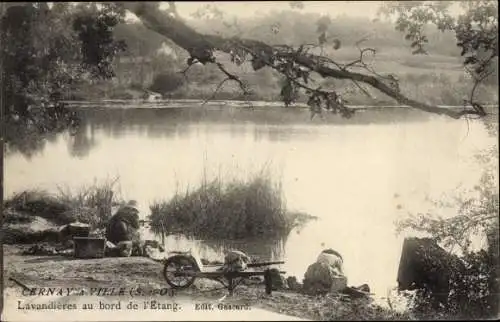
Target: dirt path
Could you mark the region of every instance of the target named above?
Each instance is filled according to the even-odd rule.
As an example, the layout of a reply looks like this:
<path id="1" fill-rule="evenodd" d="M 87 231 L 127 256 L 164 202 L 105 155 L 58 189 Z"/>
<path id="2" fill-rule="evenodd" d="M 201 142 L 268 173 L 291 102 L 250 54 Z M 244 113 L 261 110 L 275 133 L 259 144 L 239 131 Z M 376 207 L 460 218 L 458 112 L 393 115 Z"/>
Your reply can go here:
<path id="1" fill-rule="evenodd" d="M 263 285 L 242 285 L 237 287 L 233 297 L 227 296 L 227 291 L 218 283 L 204 279 L 197 279 L 193 285 L 187 289 L 173 292 L 168 286 L 162 275 L 162 264 L 143 257 L 131 257 L 92 259 L 82 260 L 60 256 L 24 256 L 20 254 L 22 247 L 14 245 L 4 245 L 4 268 L 5 308 L 2 320 L 13 321 L 30 320 L 35 321 L 52 320 L 56 321 L 101 320 L 296 320 L 403 320 L 407 317 L 377 305 L 369 298 L 354 299 L 338 294 L 329 294 L 325 296 L 311 296 L 290 291 L 276 291 L 267 296 Z M 51 296 L 23 296 L 21 287 L 9 279 L 11 276 L 31 288 L 72 288 L 70 296 L 57 297 Z M 56 300 L 61 303 L 78 305 L 78 311 L 71 312 L 48 310 L 47 305 Z M 46 303 L 46 309 L 35 311 L 22 308 L 42 303 Z M 105 310 L 97 309 L 102 304 L 122 304 L 114 310 Z M 94 305 L 88 310 L 82 311 L 81 307 L 84 303 Z M 126 309 L 130 302 L 137 305 L 136 309 Z M 196 304 L 207 304 L 197 309 Z M 104 290 L 107 294 L 99 293 L 99 288 Z M 119 288 L 124 288 L 123 293 L 119 294 Z M 211 305 L 213 310 L 206 310 Z M 109 290 L 115 288 L 114 294 Z"/>
<path id="2" fill-rule="evenodd" d="M 2 320 L 7 321 L 124 321 L 128 320 L 137 321 L 145 320 L 150 321 L 238 321 L 242 320 L 253 321 L 280 321 L 307 320 L 274 312 L 256 307 L 252 307 L 248 310 L 235 310 L 219 309 L 217 301 L 204 300 L 203 304 L 213 304 L 214 310 L 196 310 L 195 304 L 201 305 L 200 302 L 188 297 L 180 297 L 170 300 L 154 300 L 120 297 L 77 296 L 61 298 L 48 298 L 18 302 L 17 297 L 9 296 L 6 300 Z M 23 306 L 42 303 L 49 304 L 53 301 L 61 303 L 70 303 L 76 305 L 79 311 L 62 311 L 40 310 L 36 311 L 20 310 L 17 305 Z M 110 304 L 120 305 L 120 309 L 116 307 L 107 310 L 103 308 Z M 144 303 L 151 303 L 155 303 L 152 308 L 144 309 Z M 85 305 L 93 304 L 93 309 L 80 309 Z M 131 303 L 137 305 L 137 309 L 131 309 L 126 306 Z M 175 305 L 176 310 L 171 309 Z"/>
<path id="3" fill-rule="evenodd" d="M 2 320 L 10 321 L 73 320 L 234 320 L 301 320 L 297 315 L 305 318 L 304 314 L 295 314 L 291 312 L 280 313 L 279 305 L 272 305 L 281 298 L 279 292 L 269 296 L 265 295 L 263 286 L 248 287 L 244 286 L 236 290 L 234 298 L 224 297 L 224 290 L 210 291 L 221 286 L 205 280 L 197 280 L 192 288 L 174 294 L 168 287 L 161 273 L 163 265 L 149 259 L 140 257 L 93 259 L 81 260 L 58 256 L 24 256 L 19 254 L 21 248 L 4 244 L 5 307 Z M 72 294 L 77 294 L 83 289 L 85 294 L 58 297 L 52 296 L 23 296 L 21 287 L 8 278 L 14 278 L 30 288 L 62 288 L 64 292 L 68 288 L 73 288 Z M 19 308 L 36 304 L 49 304 L 55 300 L 62 303 L 71 303 L 81 308 L 84 303 L 93 305 L 93 309 L 84 311 L 79 309 L 77 314 L 66 311 L 40 310 L 34 311 Z M 109 292 L 113 287 L 118 293 L 120 288 L 126 288 L 125 293 L 118 296 L 98 294 L 100 288 Z M 112 310 L 102 310 L 105 304 L 119 304 L 120 308 L 116 307 Z M 204 308 L 212 306 L 212 310 L 197 310 L 196 304 L 207 304 Z M 130 301 L 138 305 L 136 310 L 126 308 Z M 134 292 L 139 288 L 144 296 L 139 296 Z M 178 305 L 174 311 L 173 305 Z"/>

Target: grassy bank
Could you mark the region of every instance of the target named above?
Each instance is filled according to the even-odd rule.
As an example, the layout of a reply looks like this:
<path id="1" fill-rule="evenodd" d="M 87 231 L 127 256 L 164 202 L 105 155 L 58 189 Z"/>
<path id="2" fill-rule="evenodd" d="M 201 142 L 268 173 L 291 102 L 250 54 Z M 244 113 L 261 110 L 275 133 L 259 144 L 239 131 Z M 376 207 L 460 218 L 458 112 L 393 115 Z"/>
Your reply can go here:
<path id="1" fill-rule="evenodd" d="M 462 74 L 436 71 L 426 73 L 408 73 L 400 75 L 400 88 L 402 93 L 410 98 L 430 104 L 441 105 L 463 105 L 463 100 L 468 98 L 473 85 L 472 81 Z M 165 99 L 241 100 L 260 101 L 281 101 L 280 92 L 280 77 L 271 73 L 267 76 L 261 77 L 248 75 L 251 91 L 250 95 L 245 96 L 236 85 L 228 82 L 215 93 L 215 90 L 222 79 L 214 81 L 205 79 L 191 79 L 175 91 L 163 95 Z M 360 85 L 365 89 L 364 93 L 352 82 L 344 80 L 327 79 L 318 83 L 324 88 L 335 88 L 347 101 L 351 105 L 391 105 L 398 104 L 395 100 L 366 85 Z M 82 89 L 70 94 L 66 99 L 73 100 L 129 99 L 143 99 L 147 86 L 142 89 L 132 88 L 125 86 L 115 87 L 108 84 L 101 84 L 97 87 Z M 488 105 L 498 105 L 498 96 L 497 85 L 483 85 L 478 88 L 475 96 L 480 98 L 481 103 Z M 297 101 L 305 103 L 308 99 L 301 92 Z"/>
<path id="2" fill-rule="evenodd" d="M 41 190 L 28 190 L 15 194 L 4 202 L 4 243 L 23 243 L 47 241 L 54 241 L 57 237 L 57 227 L 76 221 L 91 225 L 91 230 L 103 229 L 111 216 L 113 207 L 124 202 L 119 195 L 117 187 L 117 180 L 105 180 L 74 191 L 67 189 L 60 188 L 56 194 Z"/>
<path id="3" fill-rule="evenodd" d="M 276 182 L 268 171 L 262 171 L 255 174 L 248 179 L 235 179 L 224 181 L 220 177 L 210 180 L 203 178 L 201 185 L 193 190 L 188 190 L 183 193 L 178 191 L 170 200 L 154 202 L 150 207 L 151 211 L 150 219 L 152 231 L 156 234 L 178 232 L 198 238 L 207 239 L 236 239 L 254 237 L 269 237 L 286 236 L 298 222 L 306 220 L 308 215 L 300 213 L 287 212 L 280 182 Z"/>

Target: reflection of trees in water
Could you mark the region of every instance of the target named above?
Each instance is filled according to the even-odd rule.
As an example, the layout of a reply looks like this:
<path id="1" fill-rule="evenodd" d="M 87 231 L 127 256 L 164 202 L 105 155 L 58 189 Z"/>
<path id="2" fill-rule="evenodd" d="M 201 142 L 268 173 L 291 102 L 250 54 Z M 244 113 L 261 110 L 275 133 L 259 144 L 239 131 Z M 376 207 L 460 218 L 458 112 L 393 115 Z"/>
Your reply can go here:
<path id="1" fill-rule="evenodd" d="M 30 131 L 26 131 L 22 128 L 14 129 L 6 125 L 6 131 L 8 131 L 12 137 L 10 144 L 6 144 L 5 154 L 7 156 L 11 154 L 17 153 L 21 154 L 28 159 L 30 159 L 39 154 L 44 150 L 47 142 L 52 143 L 56 141 L 58 137 L 57 133 L 50 132 L 46 132 L 43 136 L 41 136 Z"/>
<path id="2" fill-rule="evenodd" d="M 384 124 L 400 122 L 408 122 L 428 120 L 431 116 L 421 112 L 408 109 L 380 109 L 360 112 L 350 119 L 344 119 L 339 116 L 326 113 L 324 119 L 317 118 L 310 121 L 308 110 L 296 108 L 264 107 L 247 108 L 235 107 L 211 107 L 155 108 L 101 108 L 91 107 L 75 108 L 81 120 L 81 125 L 73 134 L 68 143 L 70 154 L 77 157 L 84 157 L 97 145 L 98 133 L 114 138 L 120 138 L 126 135 L 143 135 L 153 139 L 183 137 L 214 131 L 213 127 L 217 127 L 217 131 L 226 131 L 233 137 L 253 135 L 255 140 L 286 141 L 293 139 L 307 139 L 316 133 L 312 125 Z M 53 142 L 62 134 L 47 133 L 44 138 L 33 137 L 24 132 L 20 132 L 15 135 L 15 143 L 7 150 L 7 154 L 12 153 L 21 153 L 29 158 L 40 152 L 45 148 L 46 142 Z M 202 123 L 203 127 L 195 126 Z"/>
<path id="3" fill-rule="evenodd" d="M 71 156 L 76 157 L 84 157 L 88 155 L 91 149 L 97 145 L 97 141 L 95 137 L 95 126 L 91 123 L 89 124 L 84 120 L 79 127 L 73 132 L 68 141 L 68 149 Z"/>
<path id="4" fill-rule="evenodd" d="M 292 139 L 307 139 L 317 133 L 311 125 L 320 125 L 337 124 L 341 125 L 354 124 L 385 124 L 395 122 L 423 121 L 429 118 L 428 114 L 407 109 L 375 110 L 360 112 L 351 119 L 344 119 L 338 116 L 325 113 L 324 119 L 309 120 L 309 113 L 308 109 L 291 108 L 285 109 L 278 107 L 257 107 L 252 109 L 235 107 L 211 107 L 157 108 L 78 108 L 77 112 L 82 120 L 82 125 L 70 142 L 70 152 L 72 156 L 82 157 L 89 154 L 92 148 L 97 145 L 96 131 L 109 137 L 120 138 L 129 135 L 139 135 L 154 139 L 184 137 L 212 132 L 216 126 L 218 131 L 226 131 L 232 137 L 252 135 L 255 140 L 282 141 L 288 141 Z M 38 149 L 43 149 L 43 145 L 39 145 Z M 35 141 L 27 141 L 33 145 Z M 89 126 L 91 134 L 87 133 Z M 198 124 L 205 125 L 199 128 Z"/>

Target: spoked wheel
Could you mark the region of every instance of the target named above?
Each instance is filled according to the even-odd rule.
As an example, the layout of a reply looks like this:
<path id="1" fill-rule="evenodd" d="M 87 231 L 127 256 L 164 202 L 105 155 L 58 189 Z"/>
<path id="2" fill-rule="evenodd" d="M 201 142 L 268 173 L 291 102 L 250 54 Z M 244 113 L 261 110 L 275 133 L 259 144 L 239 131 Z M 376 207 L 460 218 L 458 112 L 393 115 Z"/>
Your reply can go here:
<path id="1" fill-rule="evenodd" d="M 193 259 L 183 256 L 175 256 L 166 260 L 163 273 L 167 283 L 173 288 L 182 289 L 186 288 L 190 286 L 194 283 L 195 279 L 196 269 L 196 264 Z"/>

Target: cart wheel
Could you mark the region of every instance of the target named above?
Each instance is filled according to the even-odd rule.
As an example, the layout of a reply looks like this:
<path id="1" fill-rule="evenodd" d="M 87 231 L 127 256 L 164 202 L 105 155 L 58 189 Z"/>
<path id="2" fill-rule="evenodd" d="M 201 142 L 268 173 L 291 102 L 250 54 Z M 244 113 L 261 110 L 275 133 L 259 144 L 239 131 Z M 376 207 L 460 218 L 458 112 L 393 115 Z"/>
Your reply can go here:
<path id="1" fill-rule="evenodd" d="M 195 280 L 196 263 L 190 258 L 182 256 L 175 256 L 166 260 L 163 273 L 167 283 L 173 288 L 182 289 L 186 288 L 192 285 Z"/>

